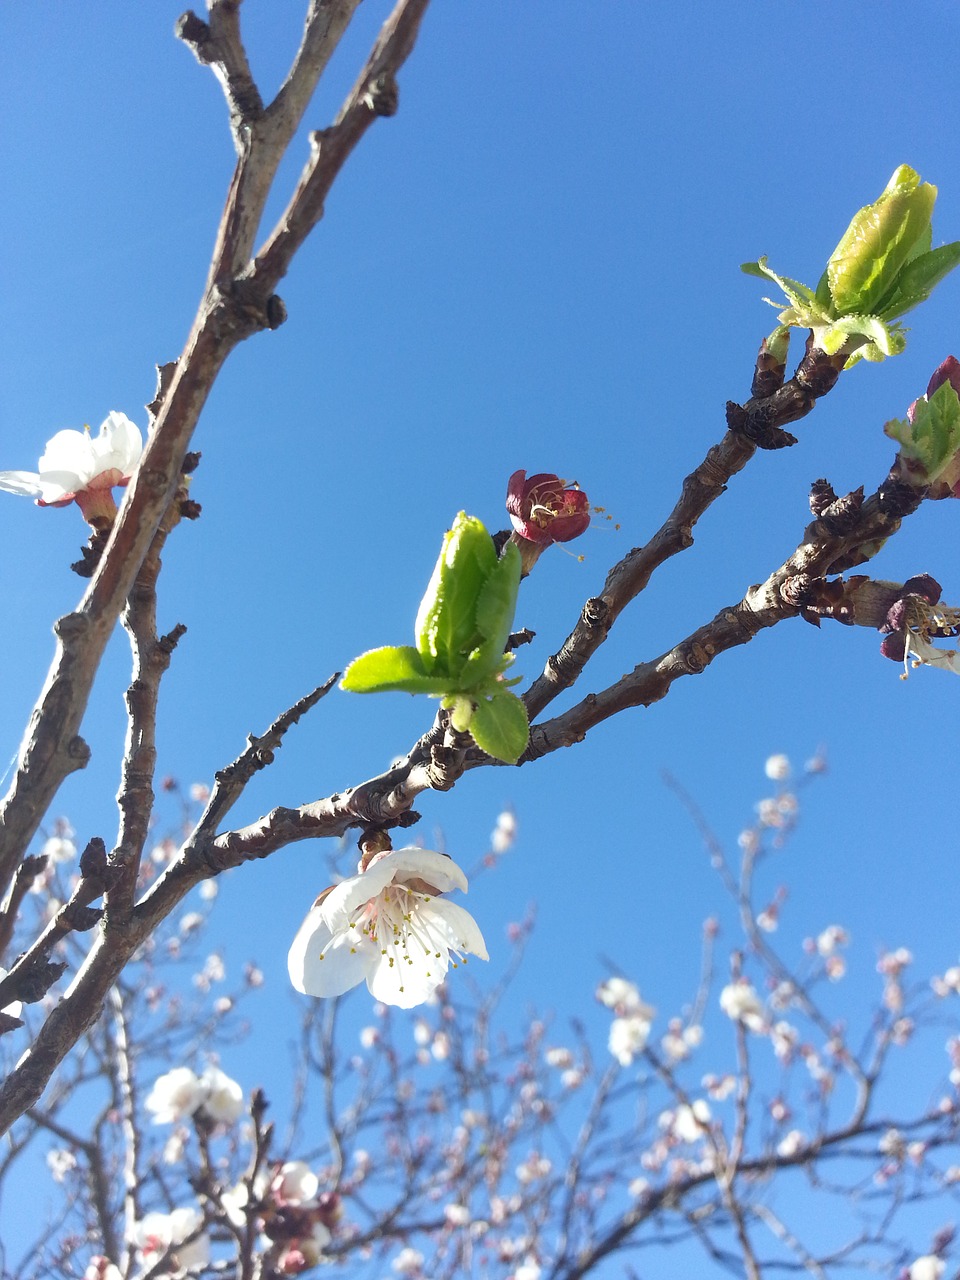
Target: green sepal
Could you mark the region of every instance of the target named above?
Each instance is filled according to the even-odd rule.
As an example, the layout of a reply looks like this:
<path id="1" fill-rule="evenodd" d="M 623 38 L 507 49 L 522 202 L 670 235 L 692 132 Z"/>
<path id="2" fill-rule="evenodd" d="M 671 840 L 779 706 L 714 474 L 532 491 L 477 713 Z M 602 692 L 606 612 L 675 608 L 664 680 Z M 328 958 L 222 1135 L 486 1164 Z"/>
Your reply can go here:
<path id="1" fill-rule="evenodd" d="M 446 675 L 431 675 L 427 672 L 420 653 L 412 646 L 391 646 L 371 650 L 361 655 L 347 666 L 339 685 L 345 691 L 363 693 L 390 691 L 444 695 L 451 689 L 452 679 Z"/>
<path id="2" fill-rule="evenodd" d="M 865 341 L 854 354 L 869 361 L 878 362 L 889 356 L 900 354 L 905 344 L 905 339 L 898 326 L 887 326 L 879 317 L 866 315 L 847 315 L 839 318 L 823 328 L 815 331 L 815 343 L 829 355 L 835 355 L 853 338 L 860 337 Z"/>
<path id="3" fill-rule="evenodd" d="M 831 297 L 837 314 L 874 313 L 893 286 L 899 272 L 915 251 L 918 243 L 927 234 L 937 193 L 933 184 L 921 183 L 918 173 L 903 164 L 895 172 L 880 197 L 855 215 L 827 264 L 827 273 Z"/>
<path id="4" fill-rule="evenodd" d="M 529 724 L 526 709 L 520 698 L 506 690 L 499 690 L 488 697 L 480 697 L 476 702 L 470 723 L 469 730 L 478 747 L 489 755 L 510 764 L 515 764 L 526 747 L 529 740 Z"/>
<path id="5" fill-rule="evenodd" d="M 766 256 L 762 256 L 755 262 L 742 263 L 740 268 L 743 273 L 771 280 L 780 287 L 793 307 L 798 310 L 807 310 L 816 305 L 815 293 L 807 286 L 800 282 L 778 274 L 768 267 Z M 771 302 L 775 306 L 780 304 Z"/>
<path id="6" fill-rule="evenodd" d="M 930 484 L 937 480 L 960 450 L 960 398 L 950 382 L 944 382 L 929 399 L 922 398 L 915 403 L 914 421 L 894 419 L 884 425 L 885 433 L 900 444 L 902 457 L 920 466 L 907 469 L 916 477 L 915 483 Z"/>
<path id="7" fill-rule="evenodd" d="M 785 364 L 789 354 L 790 332 L 790 327 L 786 325 L 778 325 L 765 340 L 765 349 L 767 354 L 781 364 Z"/>

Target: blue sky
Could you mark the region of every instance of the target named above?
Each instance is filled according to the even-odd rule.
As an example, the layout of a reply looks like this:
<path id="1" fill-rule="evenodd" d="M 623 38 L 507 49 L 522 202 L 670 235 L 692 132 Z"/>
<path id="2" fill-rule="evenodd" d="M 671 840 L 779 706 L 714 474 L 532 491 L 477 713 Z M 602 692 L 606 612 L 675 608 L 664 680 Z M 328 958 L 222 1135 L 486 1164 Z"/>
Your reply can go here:
<path id="1" fill-rule="evenodd" d="M 813 283 L 850 217 L 904 161 L 940 187 L 934 243 L 960 238 L 959 83 L 954 75 L 960 18 L 946 3 L 653 5 L 437 0 L 401 81 L 400 114 L 372 129 L 330 196 L 325 217 L 281 288 L 291 319 L 233 354 L 198 428 L 200 522 L 178 529 L 164 557 L 160 625 L 188 624 L 165 685 L 159 772 L 206 780 L 281 710 L 367 647 L 406 642 L 444 530 L 460 508 L 502 528 L 506 479 L 518 467 L 573 478 L 622 525 L 583 536 L 584 563 L 551 551 L 524 588 L 517 620 L 539 633 L 514 670 L 533 679 L 616 559 L 656 531 L 688 473 L 723 432 L 723 402 L 747 397 L 755 352 L 774 315 L 738 264 L 766 252 L 775 268 Z M 514 806 L 521 829 L 515 850 L 470 896 L 492 952 L 533 900 L 540 920 L 514 1003 L 583 1013 L 609 956 L 665 1014 L 679 1010 L 696 986 L 700 922 L 721 900 L 693 827 L 661 779 L 665 770 L 680 780 L 730 845 L 765 788 L 763 759 L 780 750 L 799 763 L 822 746 L 831 770 L 811 794 L 788 864 L 769 873 L 792 887 L 783 934 L 794 942 L 838 920 L 853 934 L 850 1003 L 875 994 L 877 949 L 907 944 L 925 974 L 957 962 L 955 683 L 925 670 L 903 683 L 869 632 L 796 620 L 719 659 L 703 676 L 678 682 L 665 702 L 599 727 L 583 744 L 520 770 L 474 771 L 451 794 L 423 797 L 416 836 L 475 863 L 500 808 Z M 156 363 L 175 358 L 190 327 L 233 158 L 219 86 L 171 36 L 176 6 L 36 1 L 4 6 L 0 27 L 3 288 L 0 468 L 32 468 L 52 432 L 123 410 L 143 426 Z M 667 564 L 620 622 L 575 690 L 578 697 L 667 648 L 763 578 L 792 551 L 806 522 L 809 482 L 826 475 L 839 491 L 879 484 L 893 456 L 881 426 L 923 391 L 932 368 L 959 345 L 960 280 L 950 278 L 916 314 L 904 356 L 853 370 L 799 428 L 796 448 L 758 456 L 699 525 L 694 548 Z M 51 623 L 83 590 L 68 567 L 84 537 L 77 509 L 45 511 L 0 494 L 0 571 L 9 622 L 0 631 L 0 757 L 11 759 L 52 654 Z M 427 726 L 433 707 L 402 695 L 363 699 L 336 692 L 299 726 L 235 812 L 237 822 L 328 794 L 380 771 Z M 239 1074 L 254 1085 L 297 1022 L 284 971 L 286 947 L 325 876 L 324 849 L 305 842 L 225 880 L 210 931 L 234 965 L 247 958 L 252 924 L 272 999 Z M 56 805 L 84 838 L 112 834 L 128 655 L 118 637 L 99 676 L 84 732 L 95 752 L 89 769 L 67 780 Z M 876 575 L 899 580 L 926 570 L 960 603 L 956 506 L 926 505 L 874 563 Z M 248 0 L 243 10 L 253 68 L 267 92 L 278 83 L 301 30 L 301 0 Z M 387 6 L 367 0 L 305 125 L 322 128 L 351 84 Z M 284 198 L 307 150 L 302 139 L 280 172 Z"/>

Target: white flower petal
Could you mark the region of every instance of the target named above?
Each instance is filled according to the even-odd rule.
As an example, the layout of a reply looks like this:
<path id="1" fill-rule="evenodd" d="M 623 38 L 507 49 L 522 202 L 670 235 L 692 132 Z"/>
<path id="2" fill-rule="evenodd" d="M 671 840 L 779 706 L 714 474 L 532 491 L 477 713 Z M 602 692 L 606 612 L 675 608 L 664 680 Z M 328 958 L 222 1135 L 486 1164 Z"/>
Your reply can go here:
<path id="1" fill-rule="evenodd" d="M 441 929 L 448 949 L 473 954 L 485 961 L 489 958 L 481 932 L 476 922 L 469 912 L 455 903 L 442 899 L 433 899 L 424 910 L 429 912 L 431 923 L 439 932 Z"/>
<path id="2" fill-rule="evenodd" d="M 24 496 L 39 496 L 41 492 L 40 479 L 39 474 L 25 471 L 14 470 L 0 471 L 0 489 L 5 491 Z"/>
<path id="3" fill-rule="evenodd" d="M 332 933 L 337 933 L 352 923 L 368 902 L 377 897 L 393 881 L 393 869 L 388 865 L 389 859 L 385 858 L 362 873 L 343 881 L 328 892 L 318 910 Z"/>
<path id="4" fill-rule="evenodd" d="M 445 977 L 449 964 L 449 953 L 441 952 L 437 955 L 408 958 L 397 949 L 391 949 L 387 955 L 377 955 L 375 964 L 367 976 L 367 986 L 372 996 L 383 1003 L 402 1008 L 411 1008 L 428 1000 Z"/>
<path id="5" fill-rule="evenodd" d="M 447 892 L 458 888 L 466 893 L 468 886 L 467 878 L 461 868 L 447 856 L 431 850 L 410 847 L 394 851 L 385 861 L 393 868 L 393 883 L 403 883 L 416 878 L 423 879 L 439 892 Z"/>
<path id="6" fill-rule="evenodd" d="M 242 1087 L 217 1067 L 209 1067 L 204 1072 L 200 1081 L 206 1092 L 202 1108 L 212 1121 L 225 1124 L 233 1124 L 245 1108 Z"/>
<path id="7" fill-rule="evenodd" d="M 111 411 L 101 426 L 97 437 L 91 442 L 97 473 L 116 468 L 127 478 L 131 475 L 141 455 L 143 446 L 141 433 L 134 423 L 125 415 L 116 411 Z"/>
<path id="8" fill-rule="evenodd" d="M 66 429 L 58 432 L 48 441 L 38 467 L 42 480 L 52 473 L 64 473 L 74 481 L 66 487 L 73 489 L 81 489 L 97 470 L 96 461 L 91 439 L 87 433 L 71 429 Z"/>
<path id="9" fill-rule="evenodd" d="M 376 948 L 367 937 L 356 930 L 345 930 L 333 935 L 322 915 L 322 907 L 314 907 L 308 915 L 296 937 L 288 955 L 288 972 L 295 989 L 313 996 L 331 997 L 340 995 L 363 981 Z"/>

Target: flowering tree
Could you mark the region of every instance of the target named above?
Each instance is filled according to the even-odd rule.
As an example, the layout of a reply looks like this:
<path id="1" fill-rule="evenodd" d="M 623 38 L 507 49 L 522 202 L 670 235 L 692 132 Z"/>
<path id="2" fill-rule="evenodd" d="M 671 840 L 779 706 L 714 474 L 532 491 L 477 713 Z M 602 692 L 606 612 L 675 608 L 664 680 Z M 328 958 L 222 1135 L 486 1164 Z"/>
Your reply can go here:
<path id="1" fill-rule="evenodd" d="M 945 1274 L 952 1241 L 947 1203 L 955 1197 L 960 1028 L 949 1004 L 960 992 L 960 968 L 917 983 L 905 947 L 880 954 L 874 1007 L 857 1011 L 842 995 L 851 940 L 842 926 L 830 925 L 790 955 L 775 942 L 786 902 L 765 867 L 793 841 L 803 790 L 825 767 L 815 758 L 798 779 L 780 755 L 766 762 L 774 790 L 739 836 L 735 858 L 705 829 L 706 847 L 729 904 L 703 923 L 701 981 L 677 1014 L 652 1008 L 629 977 L 613 974 L 599 983 L 595 996 L 607 1013 L 606 1044 L 584 1029 L 534 1016 L 522 1030 L 512 1027 L 503 1002 L 530 935 L 531 921 L 517 926 L 505 970 L 485 996 L 463 978 L 398 998 L 391 965 L 376 971 L 358 938 L 354 972 L 332 953 L 334 988 L 356 981 L 361 964 L 377 1000 L 358 1033 L 345 1027 L 335 998 L 307 1008 L 290 1099 L 279 1111 L 259 1087 L 245 1093 L 226 1068 L 243 1060 L 244 1000 L 263 980 L 253 967 L 231 991 L 216 952 L 203 957 L 209 905 L 164 924 L 112 990 L 106 1015 L 85 1035 L 47 1100 L 15 1125 L 3 1175 L 6 1182 L 42 1150 L 63 1198 L 54 1223 L 6 1266 L 16 1276 L 297 1275 L 321 1265 L 336 1275 L 492 1276 L 522 1280 L 602 1274 L 610 1259 L 658 1259 L 666 1248 L 699 1272 L 708 1264 L 754 1277 L 787 1268 L 819 1276 L 871 1268 L 920 1280 Z M 387 898 L 378 927 L 391 926 L 393 901 L 416 869 L 445 882 L 461 879 L 452 863 L 435 870 L 438 854 L 412 850 L 374 857 L 371 869 L 332 891 L 342 903 L 367 875 Z M 922 1060 L 922 1042 L 951 1027 L 941 1080 L 907 1088 L 887 1080 L 899 1059 Z M 48 897 L 76 884 L 67 832 L 49 840 L 45 892 L 31 895 L 28 914 L 43 915 Z M 502 814 L 480 873 L 490 872 L 515 839 L 515 819 Z M 178 841 L 169 837 L 151 851 L 152 874 L 161 878 Z M 916 1214 L 933 1206 L 944 1229 L 923 1234 Z M 194 997 L 186 998 L 175 970 L 185 962 L 194 973 Z M 417 929 L 435 928 L 423 903 Z M 416 1016 L 389 1007 L 420 1002 Z M 216 1043 L 223 1066 L 210 1062 L 209 1044 Z"/>
<path id="2" fill-rule="evenodd" d="M 372 124 L 398 110 L 397 79 L 419 35 L 428 0 L 398 0 L 331 126 L 310 134 L 308 156 L 276 222 L 267 203 L 282 192 L 281 165 L 359 0 L 313 0 L 289 71 L 272 100 L 264 98 L 246 55 L 237 0 L 210 0 L 207 19 L 185 13 L 176 33 L 223 86 L 237 155 L 203 295 L 181 356 L 162 366 L 145 439 L 127 415 L 113 410 L 95 436 L 68 428 L 50 438 L 35 471 L 4 470 L 0 487 L 48 506 L 77 505 L 91 532 L 75 571 L 89 582 L 76 608 L 56 621 L 56 656 L 22 742 L 0 823 L 1 938 L 8 956 L 0 987 L 0 1027 L 12 1047 L 0 1099 L 10 1169 L 38 1129 L 59 1138 L 57 1171 L 70 1187 L 63 1222 L 83 1227 L 35 1262 L 38 1274 L 298 1273 L 323 1261 L 379 1265 L 387 1249 L 397 1272 L 583 1275 L 619 1249 L 697 1239 L 714 1259 L 759 1275 L 767 1257 L 753 1239 L 760 1221 L 796 1267 L 817 1275 L 863 1256 L 939 1275 L 947 1236 L 920 1250 L 895 1239 L 892 1208 L 952 1185 L 956 1171 L 930 1155 L 954 1138 L 953 1102 L 881 1112 L 875 1090 L 891 1051 L 928 1015 L 925 1000 L 905 988 L 906 953 L 883 955 L 884 995 L 866 1046 L 854 1048 L 817 996 L 818 983 L 842 975 L 842 929 L 819 933 L 802 974 L 771 951 L 763 935 L 778 902 L 755 912 L 750 886 L 766 828 L 782 827 L 784 796 L 745 842 L 739 878 L 719 852 L 714 857 L 739 907 L 748 961 L 736 957 L 719 1005 L 735 1027 L 736 1064 L 698 1087 L 688 1078 L 710 981 L 654 1049 L 648 1044 L 653 1016 L 629 976 L 608 979 L 599 996 L 612 1013 L 609 1049 L 618 1066 L 598 1073 L 586 1039 L 550 1045 L 540 1023 L 519 1041 L 490 1041 L 498 990 L 462 1013 L 449 970 L 490 951 L 480 926 L 448 893 L 468 887 L 458 863 L 410 841 L 418 796 L 454 789 L 473 771 L 530 765 L 589 737 L 598 725 L 664 698 L 676 682 L 789 619 L 878 629 L 886 658 L 955 671 L 960 617 L 929 573 L 894 582 L 859 571 L 925 502 L 960 496 L 960 364 L 947 356 L 905 414 L 884 428 L 897 447 L 879 484 L 842 495 L 818 479 L 794 550 L 755 585 L 654 657 L 553 713 L 658 569 L 691 545 L 697 522 L 752 460 L 797 443 L 786 427 L 808 416 L 855 364 L 901 355 L 907 342 L 902 321 L 960 261 L 960 242 L 934 243 L 935 188 L 905 163 L 853 218 L 813 288 L 771 270 L 763 257 L 743 268 L 781 288 L 786 300 L 754 363 L 750 398 L 726 404 L 725 429 L 688 476 L 659 529 L 616 561 L 531 685 L 509 675 L 516 651 L 532 639 L 522 620 L 523 584 L 549 546 L 578 539 L 596 514 L 582 488 L 551 473 L 505 472 L 510 528 L 494 533 L 464 511 L 453 521 L 415 617 L 413 643 L 370 649 L 296 701 L 218 773 L 165 861 L 151 862 L 160 685 L 185 628 L 160 633 L 156 614 L 162 550 L 182 519 L 196 519 L 194 430 L 228 355 L 249 336 L 283 325 L 287 311 L 276 290 L 319 220 L 332 185 Z M 300 841 L 355 836 L 361 861 L 316 899 L 290 949 L 289 974 L 298 991 L 332 1001 L 363 981 L 382 1006 L 430 1005 L 411 1046 L 384 1010 L 352 1062 L 335 1036 L 335 1003 L 310 1011 L 300 1068 L 329 1091 L 324 1140 L 305 1146 L 295 1123 L 285 1144 L 271 1133 L 263 1094 L 249 1102 L 226 1070 L 197 1056 L 210 1035 L 227 1037 L 236 999 L 195 1016 L 175 1007 L 160 1037 L 137 1024 L 141 1004 L 158 1001 L 157 947 L 187 894 L 222 874 Z M 337 684 L 348 693 L 403 691 L 439 701 L 417 740 L 380 774 L 232 828 L 229 816 L 287 735 Z M 57 860 L 70 841 L 63 832 L 31 851 L 65 779 L 90 759 L 81 728 L 95 678 L 118 622 L 133 653 L 116 838 L 88 838 L 71 874 Z M 773 1171 L 842 1165 L 832 1188 L 861 1191 L 879 1173 L 884 1180 L 900 1184 L 916 1170 L 916 1189 L 882 1197 L 879 1217 L 838 1242 L 807 1244 L 758 1190 Z M 755 1146 L 749 1122 L 762 1091 L 750 1054 L 756 1036 L 769 1040 L 783 1069 L 803 1064 L 798 1098 L 780 1083 Z M 109 1090 L 92 1136 L 72 1111 L 92 1079 Z M 159 1125 L 180 1126 L 165 1148 L 172 1174 L 146 1138 L 144 1107 Z M 385 1181 L 363 1154 L 378 1142 L 400 1177 Z M 49 892 L 50 909 L 28 910 L 30 889 Z M 958 987 L 952 969 L 938 978 L 934 999 Z M 733 1097 L 734 1113 L 725 1125 L 711 1107 Z M 813 1110 L 793 1126 L 810 1080 Z M 805 336 L 802 356 L 789 355 L 793 329 Z M 639 1170 L 624 1181 L 623 1166 L 639 1151 Z M 644 1065 L 625 1085 L 619 1070 Z"/>

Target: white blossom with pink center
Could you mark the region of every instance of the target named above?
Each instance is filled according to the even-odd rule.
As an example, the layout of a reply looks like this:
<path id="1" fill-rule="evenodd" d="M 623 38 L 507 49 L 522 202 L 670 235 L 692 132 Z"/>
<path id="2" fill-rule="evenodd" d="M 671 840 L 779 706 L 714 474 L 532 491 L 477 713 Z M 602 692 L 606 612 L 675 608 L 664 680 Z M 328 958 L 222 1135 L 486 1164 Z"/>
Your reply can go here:
<path id="1" fill-rule="evenodd" d="M 465 909 L 438 896 L 453 889 L 467 890 L 467 876 L 450 858 L 431 850 L 406 848 L 377 855 L 366 869 L 329 890 L 309 912 L 289 951 L 288 968 L 293 987 L 306 994 L 323 997 L 337 996 L 364 981 L 375 1000 L 407 1009 L 428 1000 L 445 977 L 449 966 L 469 954 L 489 959 L 478 925 Z"/>
<path id="2" fill-rule="evenodd" d="M 13 470 L 0 472 L 0 489 L 20 495 L 34 497 L 40 506 L 64 506 L 76 500 L 89 523 L 98 517 L 111 520 L 117 509 L 111 492 L 114 486 L 125 486 L 133 474 L 141 455 L 143 446 L 141 433 L 134 423 L 122 413 L 113 410 L 103 422 L 96 437 L 92 437 L 88 429 L 81 431 L 68 429 L 57 432 L 48 442 L 39 462 L 37 473 Z"/>
<path id="3" fill-rule="evenodd" d="M 170 1263 L 172 1270 L 166 1274 L 182 1276 L 192 1271 L 201 1271 L 209 1261 L 210 1247 L 209 1238 L 201 1230 L 204 1215 L 196 1208 L 178 1208 L 167 1214 L 156 1212 L 148 1214 L 133 1226 L 131 1242 L 138 1248 L 144 1263 L 152 1268 L 171 1250 Z"/>

